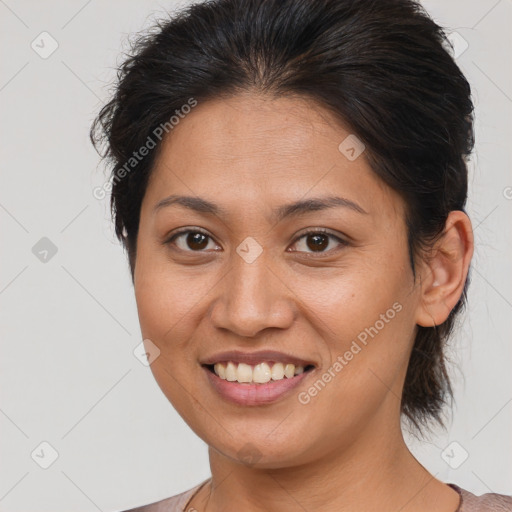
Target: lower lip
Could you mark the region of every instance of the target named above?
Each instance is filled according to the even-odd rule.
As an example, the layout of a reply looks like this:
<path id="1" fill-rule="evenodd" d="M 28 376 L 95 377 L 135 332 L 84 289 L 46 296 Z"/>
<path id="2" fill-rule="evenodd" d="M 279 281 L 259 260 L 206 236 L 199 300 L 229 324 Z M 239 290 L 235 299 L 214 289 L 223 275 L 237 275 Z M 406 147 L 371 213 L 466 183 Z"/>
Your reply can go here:
<path id="1" fill-rule="evenodd" d="M 308 371 L 290 378 L 287 378 L 262 384 L 232 382 L 222 379 L 208 369 L 203 367 L 211 384 L 220 395 L 227 400 L 239 405 L 250 406 L 272 403 L 282 398 L 299 385 L 313 370 Z"/>

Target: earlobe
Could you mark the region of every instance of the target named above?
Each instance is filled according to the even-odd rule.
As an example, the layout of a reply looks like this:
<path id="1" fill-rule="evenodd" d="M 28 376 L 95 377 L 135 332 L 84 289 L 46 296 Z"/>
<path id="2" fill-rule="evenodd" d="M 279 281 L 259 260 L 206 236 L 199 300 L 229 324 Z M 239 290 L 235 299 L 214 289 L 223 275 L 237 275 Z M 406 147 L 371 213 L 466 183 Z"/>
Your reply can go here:
<path id="1" fill-rule="evenodd" d="M 421 277 L 421 298 L 417 313 L 416 323 L 421 326 L 430 327 L 442 324 L 448 317 L 462 295 L 474 249 L 474 242 L 471 223 L 467 215 L 461 211 L 451 211 L 447 218 L 442 236 L 436 242 L 428 259 L 424 264 Z"/>

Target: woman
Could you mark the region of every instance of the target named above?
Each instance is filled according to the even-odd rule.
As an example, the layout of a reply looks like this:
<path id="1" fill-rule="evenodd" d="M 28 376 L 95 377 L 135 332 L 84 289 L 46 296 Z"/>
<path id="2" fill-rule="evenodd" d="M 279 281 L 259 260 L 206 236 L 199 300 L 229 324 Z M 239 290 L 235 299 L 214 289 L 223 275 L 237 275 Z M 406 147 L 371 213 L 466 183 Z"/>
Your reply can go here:
<path id="1" fill-rule="evenodd" d="M 449 512 L 465 510 L 512 510 L 512 497 L 495 494 L 478 497 L 456 485 L 439 481 L 414 458 L 403 441 L 401 418 L 422 434 L 432 420 L 442 424 L 443 406 L 452 393 L 442 350 L 465 301 L 473 243 L 471 223 L 464 210 L 467 194 L 467 160 L 473 148 L 473 108 L 469 84 L 445 48 L 445 35 L 416 2 L 409 0 L 218 0 L 191 6 L 137 42 L 133 54 L 122 64 L 115 96 L 101 111 L 90 135 L 97 146 L 106 141 L 105 154 L 112 166 L 112 204 L 117 235 L 127 249 L 144 343 L 153 374 L 164 394 L 198 436 L 208 444 L 212 477 L 185 493 L 135 510 L 263 511 L 267 510 Z"/>

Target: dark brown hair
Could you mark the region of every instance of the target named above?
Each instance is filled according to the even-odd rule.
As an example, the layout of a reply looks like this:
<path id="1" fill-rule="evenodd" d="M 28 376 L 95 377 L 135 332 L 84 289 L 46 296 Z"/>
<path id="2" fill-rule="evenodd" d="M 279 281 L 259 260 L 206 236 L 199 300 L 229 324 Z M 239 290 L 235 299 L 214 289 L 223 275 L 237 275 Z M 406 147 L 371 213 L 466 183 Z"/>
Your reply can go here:
<path id="1" fill-rule="evenodd" d="M 198 103 L 248 90 L 256 90 L 276 97 L 291 94 L 311 98 L 334 113 L 367 147 L 365 155 L 375 173 L 402 196 L 406 205 L 410 263 L 416 280 L 415 260 L 424 254 L 442 232 L 448 213 L 453 210 L 464 210 L 467 193 L 467 159 L 473 148 L 473 107 L 469 84 L 447 49 L 448 41 L 442 28 L 431 19 L 418 2 L 410 0 L 213 0 L 188 6 L 171 18 L 157 22 L 152 30 L 139 36 L 118 71 L 118 79 L 113 97 L 101 110 L 91 129 L 91 140 L 112 166 L 111 205 L 117 236 L 127 250 L 132 277 L 136 263 L 136 246 L 141 203 L 160 145 L 154 134 L 194 98 Z M 400 409 L 418 430 L 432 418 L 443 424 L 442 415 L 443 406 L 452 393 L 444 357 L 444 347 L 458 313 L 465 304 L 468 278 L 462 296 L 444 324 L 434 327 L 419 327 L 409 363 Z M 150 137 L 157 147 L 129 169 L 126 164 L 138 149 L 148 144 Z"/>

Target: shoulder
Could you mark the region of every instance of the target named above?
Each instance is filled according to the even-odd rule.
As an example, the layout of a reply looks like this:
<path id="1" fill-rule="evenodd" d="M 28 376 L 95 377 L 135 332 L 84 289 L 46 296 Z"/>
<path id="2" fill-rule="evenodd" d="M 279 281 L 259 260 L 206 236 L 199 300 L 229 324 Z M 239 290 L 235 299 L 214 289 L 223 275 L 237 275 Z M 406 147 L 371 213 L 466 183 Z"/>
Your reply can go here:
<path id="1" fill-rule="evenodd" d="M 448 484 L 460 494 L 462 498 L 460 507 L 457 512 L 512 512 L 512 496 L 495 493 L 488 493 L 478 496 L 466 490 L 461 488 L 454 484 Z"/>
<path id="2" fill-rule="evenodd" d="M 186 512 L 185 507 L 192 498 L 209 479 L 208 479 L 193 488 L 171 497 L 163 500 L 146 505 L 124 511 L 125 512 Z"/>

